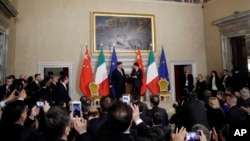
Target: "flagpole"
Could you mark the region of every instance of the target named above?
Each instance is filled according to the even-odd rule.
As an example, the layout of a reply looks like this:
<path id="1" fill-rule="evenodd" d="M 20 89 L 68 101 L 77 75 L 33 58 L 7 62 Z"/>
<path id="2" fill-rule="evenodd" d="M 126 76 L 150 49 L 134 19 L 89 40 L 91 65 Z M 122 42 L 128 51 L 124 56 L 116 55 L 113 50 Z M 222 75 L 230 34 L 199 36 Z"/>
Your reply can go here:
<path id="1" fill-rule="evenodd" d="M 88 45 L 86 41 L 85 44 L 85 52 L 88 47 Z"/>

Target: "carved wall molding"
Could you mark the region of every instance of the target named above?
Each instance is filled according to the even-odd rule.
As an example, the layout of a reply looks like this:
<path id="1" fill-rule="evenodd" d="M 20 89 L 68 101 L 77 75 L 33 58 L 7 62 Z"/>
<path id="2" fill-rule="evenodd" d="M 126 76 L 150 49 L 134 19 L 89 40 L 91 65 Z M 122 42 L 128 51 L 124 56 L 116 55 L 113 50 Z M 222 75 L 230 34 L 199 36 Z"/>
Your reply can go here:
<path id="1" fill-rule="evenodd" d="M 248 49 L 248 56 L 250 56 L 250 32 L 250 10 L 247 11 L 240 12 L 236 11 L 233 15 L 214 21 L 213 20 L 213 25 L 215 25 L 219 27 L 221 38 L 222 57 L 223 65 L 224 69 L 232 70 L 233 69 L 232 58 L 232 49 L 230 42 L 230 38 L 235 37 L 243 36 L 246 40 L 246 45 Z"/>
<path id="2" fill-rule="evenodd" d="M 0 10 L 4 12 L 4 14 L 8 17 L 16 17 L 18 13 L 18 12 L 14 6 L 8 1 L 10 0 L 0 0 Z"/>

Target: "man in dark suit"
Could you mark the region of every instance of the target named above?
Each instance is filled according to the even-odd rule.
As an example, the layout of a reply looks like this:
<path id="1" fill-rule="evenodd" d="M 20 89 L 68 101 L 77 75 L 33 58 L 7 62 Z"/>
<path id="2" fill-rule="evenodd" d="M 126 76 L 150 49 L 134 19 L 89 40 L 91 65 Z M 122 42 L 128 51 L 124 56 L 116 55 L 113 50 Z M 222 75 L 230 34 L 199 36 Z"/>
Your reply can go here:
<path id="1" fill-rule="evenodd" d="M 52 95 L 52 100 L 54 103 L 57 99 L 57 92 L 58 94 L 57 89 L 58 77 L 57 76 L 53 76 L 52 79 L 52 81 L 49 86 L 49 89 Z"/>
<path id="2" fill-rule="evenodd" d="M 202 101 L 198 100 L 197 93 L 195 92 L 190 92 L 189 96 L 189 100 L 187 104 L 186 113 L 189 115 L 186 115 L 188 119 L 186 120 L 188 121 L 187 126 L 188 124 L 187 129 L 189 130 L 191 129 L 193 125 L 197 124 L 201 124 L 205 126 L 209 129 L 210 129 L 208 122 L 207 117 L 205 106 L 205 103 Z"/>
<path id="3" fill-rule="evenodd" d="M 35 74 L 34 79 L 35 80 L 31 83 L 31 87 L 33 94 L 33 95 L 39 93 L 37 92 L 41 89 L 40 85 L 40 81 L 43 79 L 41 79 L 41 75 L 39 74 Z"/>
<path id="4" fill-rule="evenodd" d="M 97 135 L 98 131 L 101 127 L 106 121 L 108 118 L 108 111 L 112 105 L 113 103 L 111 97 L 105 96 L 100 99 L 100 116 L 97 118 L 92 119 L 88 121 L 88 129 L 87 129 L 90 134 L 95 138 Z"/>
<path id="5" fill-rule="evenodd" d="M 159 140 L 159 133 L 155 132 L 144 123 L 140 118 L 139 110 L 138 106 L 134 105 L 130 106 L 126 104 L 119 101 L 120 102 L 114 103 L 114 104 L 109 111 L 109 115 L 107 120 L 106 121 L 100 129 L 96 137 L 96 140 L 101 141 L 132 141 L 139 140 Z M 131 124 L 132 126 L 132 121 L 134 122 L 137 128 L 138 135 L 134 138 L 130 132 Z M 162 139 L 164 138 L 164 134 L 161 135 Z M 161 130 L 159 131 L 163 133 Z"/>
<path id="6" fill-rule="evenodd" d="M 227 69 L 226 68 L 223 72 L 223 75 L 221 79 L 222 85 L 222 91 L 224 92 L 227 87 L 232 87 L 232 78 L 229 74 Z"/>
<path id="7" fill-rule="evenodd" d="M 230 98 L 230 109 L 226 116 L 227 120 L 227 123 L 231 125 L 231 127 L 236 128 L 243 128 L 247 126 L 248 124 L 247 120 L 248 120 L 247 112 L 246 114 L 241 108 L 237 106 L 237 97 L 233 95 L 231 95 Z"/>
<path id="8" fill-rule="evenodd" d="M 187 97 L 189 93 L 189 92 L 193 91 L 194 86 L 193 83 L 194 83 L 193 76 L 194 75 L 190 74 L 190 70 L 188 69 L 187 68 L 184 72 L 184 77 L 182 77 L 181 82 L 182 96 L 183 96 Z"/>
<path id="9" fill-rule="evenodd" d="M 45 101 L 46 100 L 50 105 L 54 104 L 52 102 L 52 96 L 51 92 L 47 89 L 48 83 L 48 82 L 44 80 L 42 81 L 41 82 L 41 88 L 37 95 L 38 99 L 36 100 L 41 101 L 39 100 Z"/>
<path id="10" fill-rule="evenodd" d="M 153 113 L 157 112 L 161 113 L 161 114 L 163 118 L 162 123 L 164 124 L 162 125 L 167 125 L 169 124 L 168 115 L 165 109 L 158 107 L 159 103 L 160 103 L 160 99 L 158 95 L 153 95 L 155 96 L 151 96 L 150 100 L 150 104 L 152 108 L 153 109 L 148 110 L 147 112 L 147 116 L 150 117 L 151 120 L 153 116 Z"/>
<path id="11" fill-rule="evenodd" d="M 65 102 L 67 106 L 68 106 L 68 105 L 71 100 L 71 99 L 69 95 L 67 85 L 69 81 L 68 77 L 64 76 L 60 77 L 59 81 L 60 79 L 60 81 L 57 86 L 58 90 L 56 91 L 58 91 L 57 100 L 61 100 Z"/>
<path id="12" fill-rule="evenodd" d="M 154 114 L 153 112 L 152 119 L 151 118 L 153 125 L 152 127 L 158 128 L 162 130 L 164 133 L 165 141 L 170 141 L 170 136 L 171 130 L 170 126 L 163 125 L 162 120 L 163 122 L 163 118 L 160 112 L 155 112 Z"/>
<path id="13" fill-rule="evenodd" d="M 7 77 L 6 79 L 6 83 L 1 86 L 0 87 L 0 101 L 2 101 L 5 97 L 9 97 L 8 96 L 11 92 L 10 86 L 13 84 L 13 79 L 11 77 Z"/>
<path id="14" fill-rule="evenodd" d="M 132 95 L 134 100 L 140 100 L 140 95 L 142 83 L 143 73 L 141 69 L 139 69 L 139 65 L 138 63 L 134 63 L 132 73 L 129 75 L 130 79 L 131 77 L 133 81 L 132 82 Z"/>
<path id="15" fill-rule="evenodd" d="M 230 98 L 230 109 L 226 115 L 226 118 L 227 122 L 230 126 L 230 136 L 232 140 L 248 141 L 249 140 L 248 135 L 248 133 L 243 136 L 240 139 L 239 136 L 232 136 L 234 135 L 236 130 L 238 129 L 239 130 L 244 129 L 248 130 L 249 128 L 249 117 L 245 111 L 241 108 L 237 106 L 237 97 L 233 95 L 231 95 Z"/>
<path id="16" fill-rule="evenodd" d="M 112 87 L 115 87 L 116 98 L 118 99 L 122 97 L 122 93 L 123 94 L 125 93 L 125 89 L 126 77 L 125 73 L 122 67 L 122 62 L 118 62 L 117 64 L 117 68 L 113 71 L 111 81 Z"/>

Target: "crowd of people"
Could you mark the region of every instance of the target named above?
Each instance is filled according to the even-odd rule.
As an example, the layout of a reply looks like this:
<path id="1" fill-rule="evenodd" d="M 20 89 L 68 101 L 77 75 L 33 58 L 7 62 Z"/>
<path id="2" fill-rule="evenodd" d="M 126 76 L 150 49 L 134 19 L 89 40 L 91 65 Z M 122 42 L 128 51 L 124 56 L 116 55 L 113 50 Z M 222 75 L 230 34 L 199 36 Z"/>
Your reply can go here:
<path id="1" fill-rule="evenodd" d="M 211 78 L 208 86 L 200 74 L 196 86 L 189 86 L 192 81 L 192 76 L 189 71 L 185 71 L 186 78 L 182 79 L 183 95 L 177 103 L 173 105 L 176 111 L 174 115 L 169 116 L 165 107 L 158 107 L 161 101 L 158 95 L 150 96 L 150 108 L 144 103 L 138 100 L 138 90 L 134 89 L 131 98 L 130 104 L 122 102 L 119 98 L 111 96 L 103 96 L 99 102 L 100 107 L 91 107 L 91 99 L 84 96 L 80 97 L 81 107 L 81 112 L 80 116 L 74 114 L 71 110 L 72 101 L 69 95 L 67 85 L 69 79 L 65 76 L 57 77 L 52 75 L 42 80 L 40 74 L 36 74 L 27 78 L 24 74 L 17 78 L 13 75 L 6 77 L 6 83 L 0 87 L 0 140 L 5 141 L 103 141 L 181 141 L 187 140 L 214 141 L 242 141 L 250 139 L 249 134 L 235 134 L 235 132 L 244 129 L 250 133 L 250 93 L 249 89 L 243 86 L 235 90 L 230 85 L 235 83 L 236 79 L 230 77 L 227 70 L 224 70 L 224 75 L 221 80 L 215 77 L 219 77 L 216 72 L 212 72 Z M 138 68 L 138 64 L 134 63 L 134 70 L 129 77 L 139 78 L 139 83 L 142 76 Z M 114 75 L 123 77 L 121 62 Z M 220 80 L 219 87 L 215 84 Z M 175 125 L 174 129 L 169 125 Z M 113 82 L 118 81 L 114 79 Z"/>

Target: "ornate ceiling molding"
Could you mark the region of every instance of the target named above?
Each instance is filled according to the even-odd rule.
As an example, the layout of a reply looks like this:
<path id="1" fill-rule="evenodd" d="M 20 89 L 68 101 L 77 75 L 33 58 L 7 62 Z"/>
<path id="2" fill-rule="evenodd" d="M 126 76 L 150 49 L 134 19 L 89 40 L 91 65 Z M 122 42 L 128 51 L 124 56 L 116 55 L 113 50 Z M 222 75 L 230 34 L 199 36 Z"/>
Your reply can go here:
<path id="1" fill-rule="evenodd" d="M 250 18 L 250 10 L 241 12 L 238 11 L 234 12 L 234 14 L 230 16 L 217 20 L 213 21 L 213 24 L 219 26 L 219 27 L 224 26 L 230 24 L 232 24 L 239 21 L 240 20 L 245 20 Z"/>
<path id="2" fill-rule="evenodd" d="M 4 14 L 8 17 L 16 17 L 18 13 L 18 12 L 15 8 L 9 1 L 10 0 L 0 0 L 0 10 L 4 12 Z"/>
<path id="3" fill-rule="evenodd" d="M 239 31 L 237 32 L 244 31 L 250 31 L 250 10 L 247 11 L 239 12 L 238 11 L 234 12 L 234 14 L 230 16 L 217 20 L 213 21 L 213 25 L 214 25 L 218 26 L 221 33 L 223 34 L 227 34 L 234 31 Z"/>

